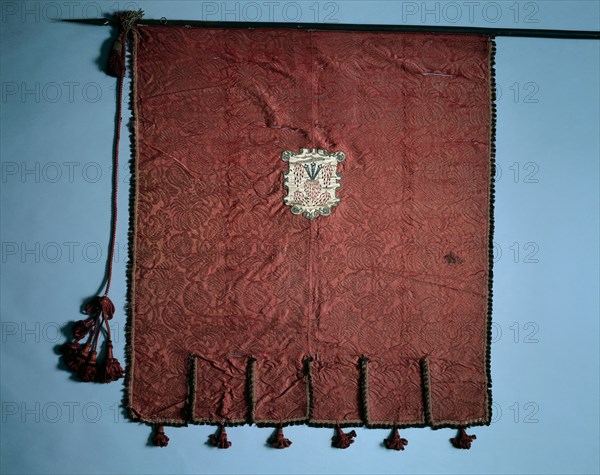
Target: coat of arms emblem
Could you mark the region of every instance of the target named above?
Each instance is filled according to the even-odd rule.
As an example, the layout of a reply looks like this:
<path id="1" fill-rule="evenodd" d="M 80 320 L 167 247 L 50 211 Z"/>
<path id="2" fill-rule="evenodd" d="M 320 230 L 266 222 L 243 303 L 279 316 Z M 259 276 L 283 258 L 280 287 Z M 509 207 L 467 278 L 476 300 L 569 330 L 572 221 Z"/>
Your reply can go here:
<path id="1" fill-rule="evenodd" d="M 340 186 L 339 181 L 341 177 L 337 172 L 337 166 L 338 162 L 345 160 L 345 155 L 342 151 L 331 152 L 321 149 L 302 149 L 298 152 L 286 151 L 282 152 L 282 160 L 288 162 L 289 166 L 288 171 L 283 173 L 284 187 L 288 190 L 288 194 L 284 198 L 284 203 L 289 206 L 293 214 L 300 214 L 309 219 L 314 219 L 321 215 L 326 216 L 330 214 L 334 206 L 338 204 L 340 200 L 336 195 L 336 191 Z"/>

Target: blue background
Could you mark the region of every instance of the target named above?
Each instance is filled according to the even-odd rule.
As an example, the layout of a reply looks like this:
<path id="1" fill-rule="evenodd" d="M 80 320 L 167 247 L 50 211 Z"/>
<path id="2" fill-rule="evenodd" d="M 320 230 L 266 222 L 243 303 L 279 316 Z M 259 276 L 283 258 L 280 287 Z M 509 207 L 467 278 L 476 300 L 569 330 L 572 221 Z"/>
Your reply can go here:
<path id="1" fill-rule="evenodd" d="M 143 8 L 149 18 L 370 23 L 445 24 L 535 28 L 600 29 L 600 7 L 597 1 L 463 2 L 338 1 L 334 2 L 146 2 L 2 2 L 1 223 L 2 259 L 1 286 L 1 473 L 599 473 L 599 91 L 600 41 L 503 38 L 497 39 L 498 128 L 493 345 L 494 421 L 491 426 L 471 429 L 478 437 L 471 451 L 454 450 L 448 442 L 452 430 L 409 429 L 401 433 L 410 441 L 405 453 L 384 450 L 380 444 L 388 431 L 359 429 L 356 444 L 344 451 L 330 448 L 331 430 L 296 427 L 285 429 L 295 445 L 284 451 L 269 450 L 264 443 L 272 430 L 253 427 L 232 428 L 229 433 L 234 445 L 229 451 L 213 450 L 205 444 L 212 427 L 166 428 L 172 442 L 166 450 L 147 446 L 149 427 L 127 421 L 121 412 L 122 382 L 102 386 L 77 383 L 57 367 L 56 346 L 65 340 L 61 330 L 65 322 L 78 319 L 79 303 L 96 292 L 103 274 L 109 234 L 111 151 L 113 137 L 115 80 L 99 70 L 98 56 L 110 35 L 109 28 L 55 22 L 61 18 L 96 17 L 116 9 Z M 128 164 L 121 165 L 118 241 L 112 297 L 119 309 L 113 325 L 118 357 L 123 359 L 127 248 Z M 120 149 L 127 158 L 129 147 L 125 139 Z"/>

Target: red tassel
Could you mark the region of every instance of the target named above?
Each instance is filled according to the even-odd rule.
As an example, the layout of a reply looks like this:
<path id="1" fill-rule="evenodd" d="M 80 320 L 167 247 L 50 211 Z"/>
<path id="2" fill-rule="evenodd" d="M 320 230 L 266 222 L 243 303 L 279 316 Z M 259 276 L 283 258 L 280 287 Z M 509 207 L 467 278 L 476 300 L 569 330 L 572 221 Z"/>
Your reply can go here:
<path id="1" fill-rule="evenodd" d="M 456 437 L 450 439 L 450 441 L 455 448 L 461 449 L 465 449 L 467 450 L 471 448 L 472 441 L 476 439 L 476 435 L 468 435 L 465 430 L 466 429 L 462 427 L 458 429 L 458 433 Z"/>
<path id="2" fill-rule="evenodd" d="M 403 450 L 408 443 L 407 439 L 401 438 L 400 437 L 398 429 L 395 425 L 393 429 L 392 435 L 384 440 L 385 448 L 398 451 Z"/>
<path id="3" fill-rule="evenodd" d="M 224 425 L 220 425 L 218 432 L 218 435 L 213 433 L 210 437 L 210 441 L 212 445 L 218 448 L 223 449 L 228 449 L 233 444 L 228 439 L 226 429 Z"/>
<path id="4" fill-rule="evenodd" d="M 82 366 L 85 365 L 90 353 L 91 345 L 87 342 L 82 348 L 80 352 L 75 355 L 72 363 L 71 370 L 78 372 Z"/>
<path id="5" fill-rule="evenodd" d="M 81 348 L 79 341 L 75 341 L 71 343 L 66 343 L 62 345 L 60 349 L 63 359 L 63 361 L 68 368 L 72 370 L 74 365 L 74 361 L 78 354 Z"/>
<path id="6" fill-rule="evenodd" d="M 115 311 L 115 307 L 113 303 L 107 296 L 104 296 L 99 298 L 101 312 L 107 320 L 109 320 L 113 318 Z"/>
<path id="7" fill-rule="evenodd" d="M 292 441 L 284 437 L 282 424 L 280 424 L 277 430 L 276 435 L 271 437 L 268 442 L 269 442 L 271 446 L 277 449 L 283 449 L 292 446 Z"/>
<path id="8" fill-rule="evenodd" d="M 124 371 L 119 361 L 115 358 L 109 358 L 106 363 L 103 374 L 102 382 L 109 383 L 121 379 L 124 375 Z"/>
<path id="9" fill-rule="evenodd" d="M 63 345 L 63 360 L 67 367 L 72 371 L 77 372 L 85 363 L 89 355 L 90 347 L 89 342 L 82 346 L 77 342 L 72 343 Z"/>
<path id="10" fill-rule="evenodd" d="M 110 328 L 108 321 L 113 317 L 115 310 L 114 304 L 107 296 L 92 298 L 86 306 L 86 312 L 90 318 L 76 322 L 73 327 L 73 334 L 76 340 L 62 346 L 61 351 L 65 365 L 71 370 L 77 373 L 80 380 L 87 382 L 102 382 L 106 383 L 116 381 L 124 376 L 124 371 L 120 363 L 114 356 Z M 106 337 L 105 342 L 107 346 L 106 359 L 104 363 L 98 362 L 96 349 L 103 325 L 104 323 L 106 328 Z M 79 341 L 88 335 L 88 342 L 82 346 Z"/>
<path id="11" fill-rule="evenodd" d="M 73 335 L 76 340 L 80 340 L 89 334 L 96 320 L 96 317 L 90 317 L 85 320 L 80 320 L 76 322 L 73 326 L 72 331 Z"/>
<path id="12" fill-rule="evenodd" d="M 89 355 L 87 361 L 79 368 L 78 375 L 81 381 L 87 382 L 91 382 L 96 380 L 97 374 L 97 360 L 96 362 L 97 355 L 96 351 L 92 351 Z"/>
<path id="13" fill-rule="evenodd" d="M 113 44 L 109 55 L 106 72 L 111 76 L 119 78 L 124 76 L 125 72 L 125 64 L 123 52 L 124 34 L 120 33 L 118 37 L 115 40 Z"/>
<path id="14" fill-rule="evenodd" d="M 122 119 L 123 79 L 125 75 L 126 59 L 126 46 L 128 33 L 143 16 L 143 10 L 135 11 L 128 11 L 115 14 L 115 19 L 119 27 L 118 36 L 112 46 L 107 67 L 107 72 L 119 78 L 117 92 L 117 110 L 115 128 L 115 139 L 113 145 L 113 167 L 111 237 L 108 255 L 106 277 L 106 285 L 104 295 L 93 298 L 86 304 L 86 312 L 90 318 L 76 322 L 73 328 L 74 342 L 64 345 L 61 349 L 64 362 L 69 369 L 77 372 L 82 381 L 108 382 L 120 379 L 123 375 L 123 369 L 112 353 L 112 346 L 108 321 L 112 319 L 116 308 L 108 296 L 110 290 L 116 238 L 118 181 L 118 163 L 120 136 L 120 128 Z M 97 354 L 96 350 L 101 332 L 102 324 L 106 324 L 107 357 L 99 372 L 96 360 Z M 90 338 L 82 349 L 79 343 L 88 334 Z"/>
<path id="15" fill-rule="evenodd" d="M 99 337 L 101 333 L 101 323 L 99 323 L 99 317 L 95 317 L 96 320 L 90 333 L 90 338 L 79 356 L 83 359 L 86 355 L 87 357 L 84 363 L 79 365 L 77 373 L 80 380 L 86 382 L 90 382 L 97 381 L 98 376 L 97 355 L 96 349 Z"/>
<path id="16" fill-rule="evenodd" d="M 103 312 L 110 321 L 115 313 L 115 307 L 113 303 L 108 296 L 96 296 L 89 301 L 86 305 L 85 309 L 85 313 L 93 317 L 97 317 Z"/>
<path id="17" fill-rule="evenodd" d="M 169 441 L 169 437 L 165 435 L 163 425 L 158 425 L 160 426 L 156 426 L 155 432 L 152 439 L 153 444 L 158 447 L 165 447 L 167 446 Z"/>
<path id="18" fill-rule="evenodd" d="M 124 371 L 120 363 L 113 355 L 113 348 L 112 341 L 108 340 L 108 344 L 107 359 L 105 364 L 102 381 L 106 383 L 116 381 L 124 376 Z"/>
<path id="19" fill-rule="evenodd" d="M 332 438 L 332 446 L 336 448 L 345 449 L 355 442 L 353 439 L 358 434 L 353 430 L 348 433 L 344 433 L 338 425 L 336 428 L 336 434 Z"/>

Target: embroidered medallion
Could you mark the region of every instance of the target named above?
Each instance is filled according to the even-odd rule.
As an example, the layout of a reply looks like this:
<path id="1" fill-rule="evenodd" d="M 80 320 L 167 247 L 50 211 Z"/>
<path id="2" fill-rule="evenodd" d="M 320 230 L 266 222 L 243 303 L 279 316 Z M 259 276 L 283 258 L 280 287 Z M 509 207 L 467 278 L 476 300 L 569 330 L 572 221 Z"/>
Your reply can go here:
<path id="1" fill-rule="evenodd" d="M 337 163 L 346 159 L 342 151 L 331 152 L 321 149 L 302 149 L 298 152 L 286 151 L 282 152 L 282 159 L 290 164 L 287 172 L 283 172 L 284 186 L 289 192 L 284 198 L 284 203 L 289 206 L 293 214 L 300 214 L 309 219 L 314 219 L 320 216 L 328 216 L 331 212 L 333 207 L 338 204 L 340 200 L 336 195 L 336 189 L 340 187 L 341 175 L 337 173 Z"/>

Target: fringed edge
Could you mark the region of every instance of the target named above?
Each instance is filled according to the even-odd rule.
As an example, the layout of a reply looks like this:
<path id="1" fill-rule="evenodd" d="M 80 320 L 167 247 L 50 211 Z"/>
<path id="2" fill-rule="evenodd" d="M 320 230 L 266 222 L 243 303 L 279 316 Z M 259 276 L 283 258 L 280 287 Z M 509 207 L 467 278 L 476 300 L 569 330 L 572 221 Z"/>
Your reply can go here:
<path id="1" fill-rule="evenodd" d="M 197 366 L 196 364 L 197 356 L 193 353 L 189 355 L 188 362 L 188 383 L 187 414 L 187 418 L 190 422 L 194 419 L 194 415 L 196 403 L 196 395 L 197 373 Z"/>
<path id="2" fill-rule="evenodd" d="M 490 125 L 489 174 L 489 187 L 488 236 L 488 295 L 486 320 L 487 328 L 487 335 L 485 349 L 485 359 L 487 410 L 486 419 L 482 425 L 491 425 L 493 405 L 492 394 L 491 359 L 493 295 L 494 233 L 495 224 L 494 219 L 495 191 L 496 163 L 496 127 L 497 119 L 496 74 L 495 70 L 496 58 L 496 45 L 494 36 L 489 36 L 489 71 L 490 81 L 489 85 L 490 95 L 490 107 L 491 121 Z"/>
<path id="3" fill-rule="evenodd" d="M 307 356 L 304 361 L 306 375 L 307 385 L 307 421 L 313 420 L 314 408 L 314 401 L 313 384 L 312 365 L 314 360 L 313 357 Z"/>
<path id="4" fill-rule="evenodd" d="M 136 79 L 137 27 L 131 28 L 131 44 L 129 57 L 126 58 L 127 68 L 130 72 L 129 108 L 131 112 L 131 117 L 128 125 L 130 140 L 130 148 L 131 158 L 129 162 L 130 174 L 128 250 L 129 258 L 126 268 L 126 277 L 127 295 L 125 307 L 126 321 L 124 326 L 125 342 L 125 359 L 126 363 L 124 385 L 123 401 L 126 412 L 132 420 L 152 424 L 151 421 L 144 420 L 133 407 L 133 390 L 134 352 L 133 348 L 134 334 L 134 322 L 135 314 L 134 310 L 135 280 L 135 257 L 136 251 L 135 240 L 137 224 L 137 202 L 138 190 L 137 175 L 138 157 L 137 134 L 137 102 L 135 98 L 137 88 Z"/>
<path id="5" fill-rule="evenodd" d="M 426 357 L 420 360 L 421 379 L 422 385 L 422 402 L 424 418 L 424 425 L 432 427 L 433 423 L 431 411 L 431 404 L 430 381 L 429 361 Z"/>
<path id="6" fill-rule="evenodd" d="M 370 419 L 369 412 L 368 385 L 368 369 L 369 359 L 366 355 L 361 355 L 359 362 L 360 362 L 360 402 L 361 416 L 366 426 L 369 426 Z"/>
<path id="7" fill-rule="evenodd" d="M 256 404 L 255 397 L 255 373 L 256 359 L 253 355 L 248 359 L 247 370 L 247 388 L 248 408 L 247 419 L 249 424 L 255 423 L 255 408 Z"/>

